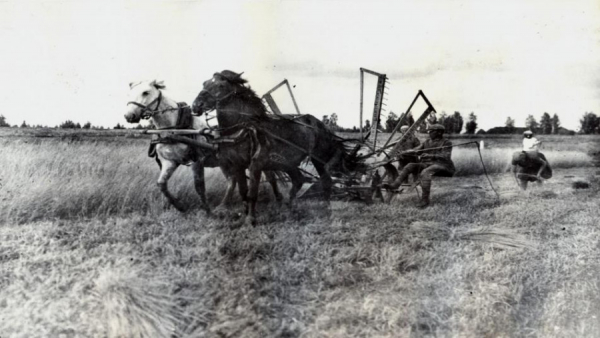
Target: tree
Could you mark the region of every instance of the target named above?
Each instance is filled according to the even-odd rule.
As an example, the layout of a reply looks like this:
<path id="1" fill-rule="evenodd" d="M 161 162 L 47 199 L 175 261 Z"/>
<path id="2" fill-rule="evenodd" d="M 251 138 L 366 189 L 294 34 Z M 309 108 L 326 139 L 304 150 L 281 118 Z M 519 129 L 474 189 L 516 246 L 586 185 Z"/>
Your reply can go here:
<path id="1" fill-rule="evenodd" d="M 466 129 L 466 133 L 469 134 L 475 134 L 478 125 L 476 121 L 477 121 L 477 116 L 476 116 L 473 111 L 472 114 L 471 112 L 468 119 L 469 119 L 465 127 Z"/>
<path id="2" fill-rule="evenodd" d="M 116 123 L 118 124 L 114 127 L 112 128 L 115 129 L 127 129 L 123 126 L 119 124 L 121 123 Z"/>
<path id="3" fill-rule="evenodd" d="M 10 124 L 7 122 L 6 118 L 2 115 L 0 115 L 0 127 L 10 127 Z"/>
<path id="4" fill-rule="evenodd" d="M 515 129 L 515 125 L 514 127 L 515 121 L 509 116 L 508 116 L 505 122 L 506 132 L 510 134 L 514 133 Z"/>
<path id="5" fill-rule="evenodd" d="M 455 111 L 453 115 L 448 115 L 450 116 L 445 115 L 445 111 L 441 113 L 439 118 L 438 118 L 436 123 L 443 125 L 445 129 L 445 133 L 448 134 L 460 133 L 464 124 L 463 119 L 459 111 Z"/>
<path id="6" fill-rule="evenodd" d="M 544 134 L 551 134 L 552 130 L 552 121 L 550 115 L 546 112 L 544 112 L 540 120 L 540 125 L 541 133 Z"/>
<path id="7" fill-rule="evenodd" d="M 394 112 L 390 112 L 390 114 L 388 114 L 386 122 L 386 128 L 385 128 L 387 132 L 392 132 L 399 121 L 398 122 L 398 117 Z"/>
<path id="8" fill-rule="evenodd" d="M 444 125 L 445 125 L 446 121 L 446 120 L 448 117 L 444 110 L 439 115 L 437 119 L 437 123 Z"/>
<path id="9" fill-rule="evenodd" d="M 71 129 L 76 128 L 76 124 L 72 121 L 70 120 L 66 120 L 66 121 L 60 124 L 59 127 L 59 128 L 64 129 Z"/>
<path id="10" fill-rule="evenodd" d="M 86 122 L 82 127 L 84 129 L 91 129 L 91 127 L 92 127 L 90 122 Z"/>
<path id="11" fill-rule="evenodd" d="M 552 118 L 551 120 L 552 128 L 552 134 L 558 134 L 561 126 L 559 118 L 557 114 L 555 113 Z"/>
<path id="12" fill-rule="evenodd" d="M 336 113 L 332 113 L 329 119 L 329 123 L 330 127 L 334 128 L 334 129 L 338 127 L 337 123 L 338 119 L 338 117 Z"/>
<path id="13" fill-rule="evenodd" d="M 526 117 L 525 126 L 526 128 L 532 131 L 535 131 L 538 127 L 539 125 L 537 121 L 532 115 L 528 115 L 527 119 Z"/>
<path id="14" fill-rule="evenodd" d="M 443 118 L 438 119 L 438 123 L 444 126 L 446 134 L 450 134 L 454 133 L 454 116 L 452 115 L 445 115 L 445 113 L 442 113 L 441 117 Z"/>
<path id="15" fill-rule="evenodd" d="M 463 124 L 464 124 L 463 119 L 461 115 L 458 111 L 454 111 L 456 112 L 453 115 L 453 133 L 460 134 L 461 130 L 462 132 Z"/>
<path id="16" fill-rule="evenodd" d="M 580 122 L 581 126 L 580 128 L 580 132 L 584 134 L 592 134 L 599 133 L 600 118 L 597 116 L 592 112 L 585 112 Z"/>
<path id="17" fill-rule="evenodd" d="M 27 128 L 31 127 L 25 122 L 27 121 L 23 121 L 20 127 L 21 128 Z"/>

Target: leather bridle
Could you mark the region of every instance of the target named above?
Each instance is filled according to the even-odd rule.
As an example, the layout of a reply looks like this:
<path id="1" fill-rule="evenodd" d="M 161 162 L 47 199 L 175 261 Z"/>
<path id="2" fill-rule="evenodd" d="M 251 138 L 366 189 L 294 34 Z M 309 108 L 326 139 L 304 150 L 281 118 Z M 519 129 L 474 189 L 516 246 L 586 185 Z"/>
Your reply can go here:
<path id="1" fill-rule="evenodd" d="M 159 111 L 160 104 L 162 103 L 162 91 L 158 90 L 159 94 L 157 98 L 156 98 L 147 105 L 144 105 L 137 102 L 131 101 L 127 103 L 127 105 L 132 104 L 141 108 L 142 109 L 140 118 L 144 119 L 148 119 L 152 118 L 155 114 L 161 114 L 166 112 L 180 109 L 182 107 L 175 107 L 167 108 Z M 150 106 L 156 103 L 155 109 L 151 109 Z"/>

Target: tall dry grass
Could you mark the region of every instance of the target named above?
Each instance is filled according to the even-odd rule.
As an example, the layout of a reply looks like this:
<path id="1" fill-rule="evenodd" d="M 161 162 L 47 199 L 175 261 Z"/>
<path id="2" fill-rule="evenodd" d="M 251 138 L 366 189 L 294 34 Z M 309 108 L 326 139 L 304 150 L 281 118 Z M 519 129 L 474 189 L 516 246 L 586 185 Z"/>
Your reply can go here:
<path id="1" fill-rule="evenodd" d="M 452 159 L 456 168 L 456 176 L 477 175 L 483 174 L 483 164 L 488 173 L 503 173 L 509 171 L 511 167 L 511 162 L 513 153 L 521 149 L 508 148 L 492 149 L 486 148 L 481 150 L 481 159 L 475 145 L 454 148 L 452 152 Z M 592 157 L 581 151 L 554 151 L 550 150 L 543 152 L 552 168 L 559 169 L 581 167 L 587 167 L 592 165 Z"/>
<path id="2" fill-rule="evenodd" d="M 167 203 L 155 185 L 159 170 L 157 164 L 145 155 L 149 141 L 136 139 L 107 140 L 103 139 L 56 139 L 19 138 L 15 139 L 0 139 L 0 185 L 0 221 L 21 222 L 58 218 L 102 218 L 112 215 L 127 215 L 133 213 L 157 215 L 164 211 Z M 193 186 L 191 170 L 183 165 L 178 170 L 169 183 L 170 190 L 190 209 L 201 204 Z M 456 176 L 483 175 L 483 168 L 475 145 L 454 148 L 452 157 L 457 169 Z M 585 167 L 591 164 L 591 158 L 581 151 L 546 151 L 546 155 L 553 168 Z M 488 173 L 503 173 L 508 171 L 513 150 L 508 148 L 496 149 L 482 149 L 483 161 Z M 211 205 L 215 205 L 225 189 L 225 180 L 219 169 L 207 169 L 205 173 L 207 182 L 207 194 Z"/>
<path id="3" fill-rule="evenodd" d="M 597 206 L 598 180 L 592 180 L 594 189 L 574 190 L 555 179 L 529 194 L 497 200 L 490 192 L 455 190 L 456 180 L 475 185 L 481 178 L 473 176 L 449 181 L 435 181 L 431 207 L 422 211 L 413 207 L 415 194 L 403 194 L 393 205 L 333 202 L 331 217 L 325 217 L 317 203 L 300 201 L 298 212 L 280 211 L 262 219 L 260 226 L 231 228 L 227 221 L 206 218 L 201 212 L 182 215 L 171 210 L 156 216 L 109 217 L 105 220 L 60 221 L 0 226 L 0 334 L 11 337 L 85 336 L 90 337 L 407 337 L 437 336 L 442 337 L 596 337 L 600 329 L 598 241 L 600 216 Z M 500 189 L 516 186 L 507 174 L 494 179 Z M 577 169 L 577 176 L 586 174 L 585 169 Z"/>
<path id="4" fill-rule="evenodd" d="M 476 150 L 457 148 L 452 155 L 461 176 L 434 182 L 431 207 L 422 211 L 414 207 L 417 196 L 412 190 L 401 195 L 391 204 L 364 205 L 359 203 L 333 202 L 330 210 L 315 202 L 300 201 L 295 211 L 262 207 L 258 227 L 231 227 L 229 221 L 206 217 L 199 209 L 186 214 L 166 209 L 164 200 L 154 183 L 159 170 L 153 160 L 146 157 L 147 140 L 129 139 L 117 141 L 25 138 L 0 141 L 0 336 L 17 337 L 400 337 L 414 336 L 467 337 L 597 337 L 600 329 L 598 242 L 600 217 L 597 205 L 600 179 L 592 177 L 596 168 L 560 169 L 588 163 L 579 152 L 544 151 L 556 169 L 556 178 L 521 195 L 511 175 L 493 175 L 493 184 L 501 191 L 516 191 L 512 196 L 497 198 L 488 188 L 484 177 L 475 175 L 481 166 Z M 171 184 L 173 192 L 193 206 L 197 199 L 188 169 L 181 169 Z M 504 172 L 512 150 L 485 149 L 482 156 L 491 172 Z M 218 172 L 211 171 L 207 185 L 213 203 L 220 198 L 224 181 Z M 591 189 L 572 189 L 566 173 L 589 178 Z"/>
<path id="5" fill-rule="evenodd" d="M 146 155 L 148 141 L 139 141 L 105 142 L 100 140 L 65 142 L 58 139 L 19 139 L 17 140 L 1 140 L 0 165 L 0 200 L 0 220 L 22 222 L 41 219 L 91 217 L 105 217 L 109 215 L 123 215 L 135 212 L 157 215 L 165 209 L 165 201 L 155 184 L 160 170 L 156 163 Z M 188 206 L 198 205 L 200 201 L 193 187 L 191 169 L 182 165 L 169 182 L 170 190 Z M 205 171 L 207 182 L 207 195 L 212 200 L 219 198 L 226 181 L 218 169 L 208 169 Z"/>

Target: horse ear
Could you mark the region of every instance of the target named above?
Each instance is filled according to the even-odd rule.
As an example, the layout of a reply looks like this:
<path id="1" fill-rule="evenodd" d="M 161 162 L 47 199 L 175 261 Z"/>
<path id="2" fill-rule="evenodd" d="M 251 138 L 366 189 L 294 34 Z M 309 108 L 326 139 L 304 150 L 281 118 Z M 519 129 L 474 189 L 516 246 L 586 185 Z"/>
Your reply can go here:
<path id="1" fill-rule="evenodd" d="M 131 89 L 140 83 L 141 82 L 131 82 L 129 83 L 130 89 Z"/>
<path id="2" fill-rule="evenodd" d="M 149 84 L 155 87 L 157 89 L 163 89 L 167 87 L 164 85 L 164 81 L 161 80 L 161 81 L 154 80 Z"/>

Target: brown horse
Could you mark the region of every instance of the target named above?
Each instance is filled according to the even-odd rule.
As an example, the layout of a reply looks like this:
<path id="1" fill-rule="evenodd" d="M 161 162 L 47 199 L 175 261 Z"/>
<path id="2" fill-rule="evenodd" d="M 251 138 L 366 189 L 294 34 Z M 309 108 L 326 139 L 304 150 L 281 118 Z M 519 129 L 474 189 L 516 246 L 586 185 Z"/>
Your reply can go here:
<path id="1" fill-rule="evenodd" d="M 320 176 L 325 200 L 329 201 L 332 185 L 331 172 L 335 170 L 348 172 L 356 169 L 359 163 L 356 154 L 347 149 L 343 141 L 332 132 L 318 119 L 310 115 L 303 115 L 292 118 L 269 116 L 262 101 L 238 74 L 227 70 L 220 73 L 215 73 L 212 78 L 204 82 L 203 89 L 198 95 L 192 106 L 194 113 L 198 115 L 216 108 L 218 122 L 221 129 L 221 135 L 225 137 L 238 133 L 245 133 L 246 141 L 233 144 L 224 143 L 220 146 L 218 155 L 222 170 L 227 171 L 234 177 L 241 177 L 248 168 L 250 172 L 250 190 L 240 182 L 240 193 L 246 205 L 246 224 L 255 224 L 256 216 L 256 201 L 259 177 L 262 170 L 273 170 L 286 172 L 293 184 L 289 194 L 289 205 L 292 206 L 294 200 L 305 179 L 298 167 L 308 157 Z"/>
<path id="2" fill-rule="evenodd" d="M 162 92 L 165 86 L 161 81 L 143 81 L 130 84 L 130 99 L 125 117 L 129 123 L 138 123 L 142 117 L 149 118 L 157 129 L 191 129 L 202 130 L 208 127 L 201 118 L 192 116 L 189 108 L 177 103 Z M 194 180 L 195 188 L 201 199 L 203 209 L 210 214 L 210 209 L 206 200 L 204 167 L 214 168 L 219 166 L 215 151 L 210 149 L 201 149 L 195 146 L 181 142 L 175 142 L 168 138 L 164 138 L 154 142 L 155 147 L 153 152 L 161 170 L 157 184 L 171 205 L 180 211 L 185 211 L 184 207 L 169 191 L 167 185 L 169 179 L 181 164 L 191 164 Z M 225 195 L 217 209 L 223 209 L 230 203 L 237 181 L 229 179 L 229 184 Z M 282 198 L 277 186 L 276 177 L 271 173 L 264 173 L 272 187 L 275 197 L 279 202 Z M 205 136 L 196 135 L 192 137 L 206 141 Z M 188 138 L 182 137 L 179 139 L 184 141 Z M 243 177 L 244 185 L 247 178 Z"/>

